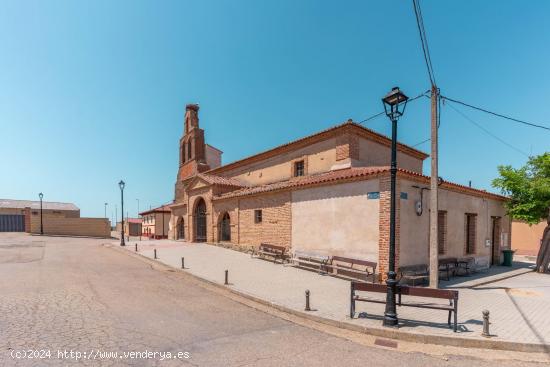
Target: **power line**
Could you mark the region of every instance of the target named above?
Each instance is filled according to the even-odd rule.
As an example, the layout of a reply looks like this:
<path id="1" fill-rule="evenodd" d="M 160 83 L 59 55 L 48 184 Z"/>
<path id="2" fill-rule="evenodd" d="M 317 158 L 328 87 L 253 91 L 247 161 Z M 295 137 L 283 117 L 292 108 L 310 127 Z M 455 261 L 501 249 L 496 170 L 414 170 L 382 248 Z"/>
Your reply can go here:
<path id="1" fill-rule="evenodd" d="M 511 117 L 487 110 L 483 108 L 474 106 L 470 104 L 450 98 L 445 96 L 440 97 L 451 102 L 457 103 L 470 108 L 484 112 L 489 114 L 509 120 L 530 126 L 548 130 L 550 131 L 550 127 L 529 122 Z"/>
<path id="2" fill-rule="evenodd" d="M 364 119 L 356 123 L 359 124 L 363 124 L 380 116 L 385 114 L 385 111 L 382 111 L 378 113 Z M 413 98 L 411 98 L 406 102 L 409 103 L 418 99 L 422 97 L 427 97 L 427 93 L 431 92 L 429 90 L 420 94 Z"/>
<path id="3" fill-rule="evenodd" d="M 418 28 L 424 57 L 431 85 L 436 85 L 435 75 L 432 63 L 425 29 L 420 5 L 420 0 L 413 0 L 413 5 L 415 13 Z"/>
<path id="4" fill-rule="evenodd" d="M 420 142 L 413 145 L 410 146 L 412 147 L 416 147 L 425 143 L 431 140 L 431 138 L 427 138 L 429 139 L 426 139 Z"/>
<path id="5" fill-rule="evenodd" d="M 449 106 L 464 118 L 471 123 L 483 131 L 490 136 L 497 140 L 503 144 L 527 157 L 529 157 L 529 155 L 521 150 L 503 140 L 489 131 L 456 108 L 450 104 L 449 105 Z"/>

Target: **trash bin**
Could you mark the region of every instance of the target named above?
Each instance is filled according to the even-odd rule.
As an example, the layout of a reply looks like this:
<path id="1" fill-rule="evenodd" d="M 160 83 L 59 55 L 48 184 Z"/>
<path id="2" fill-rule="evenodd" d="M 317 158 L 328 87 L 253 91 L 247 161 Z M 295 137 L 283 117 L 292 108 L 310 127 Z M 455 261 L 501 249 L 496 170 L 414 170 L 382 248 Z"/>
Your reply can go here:
<path id="1" fill-rule="evenodd" d="M 513 262 L 513 255 L 515 251 L 510 249 L 504 249 L 506 250 L 502 250 L 504 259 L 503 262 L 503 266 L 507 266 L 511 267 Z"/>

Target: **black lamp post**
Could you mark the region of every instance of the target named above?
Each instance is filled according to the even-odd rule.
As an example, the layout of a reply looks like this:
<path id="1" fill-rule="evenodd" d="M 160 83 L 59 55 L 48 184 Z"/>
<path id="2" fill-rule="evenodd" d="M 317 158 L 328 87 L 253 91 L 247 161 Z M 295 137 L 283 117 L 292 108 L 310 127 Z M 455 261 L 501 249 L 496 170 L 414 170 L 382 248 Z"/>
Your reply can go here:
<path id="1" fill-rule="evenodd" d="M 387 294 L 386 305 L 383 322 L 383 326 L 390 326 L 395 327 L 399 324 L 396 309 L 396 284 L 397 286 L 395 267 L 395 248 L 396 204 L 396 185 L 397 163 L 397 121 L 404 113 L 408 97 L 400 91 L 398 87 L 394 87 L 382 100 L 386 114 L 392 122 L 391 166 L 391 186 L 390 219 L 390 231 L 389 260 L 387 278 L 386 282 L 387 286 Z"/>
<path id="2" fill-rule="evenodd" d="M 43 197 L 43 193 L 39 193 L 40 205 L 40 232 L 42 236 L 44 234 L 43 229 L 43 203 L 42 201 Z"/>
<path id="3" fill-rule="evenodd" d="M 124 231 L 124 199 L 123 192 L 125 185 L 125 183 L 122 179 L 119 183 L 119 185 L 121 193 L 121 239 L 120 246 L 125 246 Z"/>

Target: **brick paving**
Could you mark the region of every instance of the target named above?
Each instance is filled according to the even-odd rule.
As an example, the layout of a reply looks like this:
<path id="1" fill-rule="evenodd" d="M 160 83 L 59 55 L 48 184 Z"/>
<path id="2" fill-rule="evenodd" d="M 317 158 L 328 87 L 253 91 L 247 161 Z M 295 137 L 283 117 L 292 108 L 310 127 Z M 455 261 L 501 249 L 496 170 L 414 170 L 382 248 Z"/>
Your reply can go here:
<path id="1" fill-rule="evenodd" d="M 384 305 L 359 303 L 356 312 L 366 312 L 366 317 L 349 319 L 349 282 L 344 280 L 254 258 L 247 254 L 224 248 L 205 244 L 192 244 L 165 240 L 139 242 L 139 253 L 152 259 L 153 249 L 157 247 L 158 261 L 177 268 L 181 268 L 181 257 L 185 257 L 186 271 L 207 280 L 222 284 L 224 280 L 224 270 L 229 270 L 230 288 L 297 311 L 304 311 L 305 289 L 310 290 L 313 314 L 333 320 L 369 327 L 381 327 L 381 319 L 384 309 Z M 482 323 L 482 309 L 490 310 L 492 340 L 497 340 L 550 345 L 550 319 L 547 315 L 550 298 L 550 280 L 547 276 L 531 272 L 525 273 L 524 264 L 510 270 L 521 275 L 487 284 L 476 286 L 485 283 L 483 279 L 498 279 L 494 276 L 502 272 L 503 268 L 493 268 L 489 273 L 460 278 L 448 283 L 448 288 L 456 288 L 460 290 L 458 321 L 460 330 L 455 334 L 446 325 L 447 313 L 442 311 L 402 307 L 398 309 L 401 330 L 423 334 L 454 336 L 481 339 Z M 126 248 L 134 252 L 134 241 Z"/>

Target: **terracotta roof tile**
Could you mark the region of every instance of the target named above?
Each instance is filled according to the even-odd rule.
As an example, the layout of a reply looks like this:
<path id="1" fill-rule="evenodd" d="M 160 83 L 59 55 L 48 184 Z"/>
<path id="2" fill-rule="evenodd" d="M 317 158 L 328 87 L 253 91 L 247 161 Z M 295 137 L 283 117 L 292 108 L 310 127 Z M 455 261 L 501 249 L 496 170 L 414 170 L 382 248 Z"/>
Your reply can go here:
<path id="1" fill-rule="evenodd" d="M 252 187 L 249 187 L 234 191 L 218 196 L 218 198 L 224 198 L 248 195 L 273 191 L 294 187 L 306 186 L 334 181 L 343 180 L 359 177 L 372 175 L 388 171 L 390 167 L 360 167 L 356 168 L 350 168 L 332 171 L 314 175 L 296 177 L 286 181 L 282 181 L 264 185 Z"/>
<path id="2" fill-rule="evenodd" d="M 166 204 L 161 206 L 144 211 L 139 213 L 139 215 L 143 216 L 144 215 L 156 212 L 170 212 L 171 210 L 171 205 L 173 204 Z"/>
<path id="3" fill-rule="evenodd" d="M 242 183 L 238 180 L 238 179 L 213 175 L 201 173 L 197 175 L 198 177 L 203 179 L 209 183 L 211 184 L 215 184 L 227 186 L 242 187 L 246 187 L 248 186 Z"/>
<path id="4" fill-rule="evenodd" d="M 332 171 L 315 175 L 297 177 L 286 181 L 282 181 L 264 185 L 244 188 L 223 194 L 213 199 L 222 199 L 259 194 L 293 188 L 323 184 L 338 181 L 345 181 L 354 179 L 371 177 L 390 172 L 390 167 L 386 166 L 375 166 L 373 167 L 355 167 Z M 443 181 L 441 185 L 445 188 L 478 196 L 487 197 L 499 200 L 507 200 L 508 198 L 500 195 L 458 184 L 447 181 Z M 429 184 L 430 177 L 423 175 L 419 173 L 403 169 L 398 169 L 398 176 L 404 177 L 415 178 Z"/>

